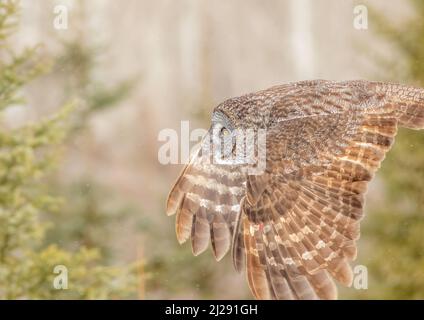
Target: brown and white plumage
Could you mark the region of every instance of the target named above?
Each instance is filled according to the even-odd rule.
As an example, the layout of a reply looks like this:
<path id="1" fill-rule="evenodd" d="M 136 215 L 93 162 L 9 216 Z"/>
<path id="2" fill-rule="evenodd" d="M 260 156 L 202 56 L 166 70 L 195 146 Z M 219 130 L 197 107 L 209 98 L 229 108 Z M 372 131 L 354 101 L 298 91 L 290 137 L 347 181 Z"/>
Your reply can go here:
<path id="1" fill-rule="evenodd" d="M 332 278 L 347 286 L 351 285 L 353 277 L 349 262 L 356 258 L 356 243 L 360 234 L 359 225 L 363 215 L 364 196 L 367 186 L 393 142 L 398 126 L 416 129 L 424 129 L 424 89 L 392 84 L 362 81 L 336 82 L 318 80 L 287 84 L 228 100 L 216 107 L 213 114 L 224 114 L 225 124 L 237 129 L 266 129 L 266 170 L 258 175 L 249 174 L 245 165 L 211 163 L 209 154 L 199 151 L 184 169 L 169 195 L 167 209 L 169 215 L 176 213 L 176 232 L 180 244 L 190 238 L 195 256 L 205 250 L 211 241 L 215 259 L 220 260 L 231 248 L 235 267 L 240 272 L 246 265 L 248 283 L 254 296 L 261 299 L 333 299 L 337 297 L 337 291 Z"/>

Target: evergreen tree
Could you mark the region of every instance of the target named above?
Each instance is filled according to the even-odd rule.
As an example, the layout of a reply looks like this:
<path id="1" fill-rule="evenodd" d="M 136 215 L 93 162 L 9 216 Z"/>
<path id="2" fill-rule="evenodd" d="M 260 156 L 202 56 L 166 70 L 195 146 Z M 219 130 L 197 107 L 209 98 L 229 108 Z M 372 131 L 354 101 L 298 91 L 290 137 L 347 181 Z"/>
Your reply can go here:
<path id="1" fill-rule="evenodd" d="M 43 188 L 45 175 L 55 162 L 61 145 L 66 137 L 69 127 L 68 115 L 73 112 L 72 105 L 67 105 L 54 115 L 16 127 L 10 126 L 5 116 L 6 112 L 13 107 L 25 105 L 22 95 L 22 90 L 25 85 L 48 69 L 48 64 L 43 58 L 38 48 L 27 49 L 20 53 L 13 52 L 10 42 L 10 38 L 16 30 L 18 22 L 19 4 L 17 0 L 1 0 L 0 5 L 0 122 L 0 203 L 0 299 L 17 299 L 104 298 L 123 298 L 133 295 L 136 290 L 136 279 L 133 267 L 108 267 L 99 265 L 100 253 L 96 248 L 81 248 L 76 252 L 65 251 L 55 244 L 43 246 L 46 228 L 55 228 L 39 218 L 46 212 L 60 209 L 60 202 L 45 191 L 49 188 Z M 67 290 L 57 289 L 57 279 L 67 275 Z"/>

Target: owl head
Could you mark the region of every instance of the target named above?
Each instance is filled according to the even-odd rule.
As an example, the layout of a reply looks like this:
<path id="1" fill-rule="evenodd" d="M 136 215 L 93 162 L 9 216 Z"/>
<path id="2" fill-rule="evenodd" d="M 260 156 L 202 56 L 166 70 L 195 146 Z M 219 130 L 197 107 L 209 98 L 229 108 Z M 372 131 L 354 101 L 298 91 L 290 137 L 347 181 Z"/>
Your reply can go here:
<path id="1" fill-rule="evenodd" d="M 243 97 L 233 98 L 225 101 L 216 107 L 212 113 L 211 124 L 207 137 L 204 140 L 202 147 L 208 148 L 212 159 L 215 164 L 224 164 L 246 166 L 251 167 L 258 163 L 258 158 L 265 158 L 264 154 L 260 155 L 261 152 L 266 154 L 266 127 L 268 120 L 267 113 L 263 111 L 264 99 L 259 99 L 253 95 L 241 96 Z"/>

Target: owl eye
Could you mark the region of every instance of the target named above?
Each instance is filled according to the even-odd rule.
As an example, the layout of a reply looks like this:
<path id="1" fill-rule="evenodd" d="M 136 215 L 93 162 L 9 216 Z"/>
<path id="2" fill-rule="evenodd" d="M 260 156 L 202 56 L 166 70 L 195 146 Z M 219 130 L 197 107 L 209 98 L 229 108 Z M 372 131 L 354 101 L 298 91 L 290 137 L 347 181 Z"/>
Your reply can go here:
<path id="1" fill-rule="evenodd" d="M 222 129 L 221 127 L 220 134 L 220 135 L 225 137 L 229 135 L 230 133 L 230 132 L 227 128 L 223 127 Z"/>

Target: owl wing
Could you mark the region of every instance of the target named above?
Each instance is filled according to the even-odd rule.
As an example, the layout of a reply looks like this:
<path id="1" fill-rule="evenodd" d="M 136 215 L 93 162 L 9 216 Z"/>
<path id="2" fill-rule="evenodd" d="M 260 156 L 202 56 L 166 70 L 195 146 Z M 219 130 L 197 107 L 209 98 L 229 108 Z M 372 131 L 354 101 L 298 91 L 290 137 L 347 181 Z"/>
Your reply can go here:
<path id="1" fill-rule="evenodd" d="M 245 193 L 244 183 L 246 178 L 239 166 L 214 164 L 208 151 L 201 147 L 191 158 L 189 162 L 184 168 L 169 195 L 167 203 L 167 215 L 176 214 L 176 232 L 178 241 L 182 243 L 191 238 L 192 250 L 194 255 L 198 255 L 207 249 L 210 241 L 216 261 L 222 259 L 231 247 L 234 230 L 237 226 L 240 212 L 240 202 Z M 200 144 L 205 145 L 205 140 L 209 138 L 208 134 Z"/>
<path id="2" fill-rule="evenodd" d="M 358 82 L 342 85 L 344 93 L 328 92 L 312 110 L 307 110 L 300 116 L 283 118 L 268 130 L 267 145 L 267 171 L 259 176 L 247 176 L 246 194 L 241 203 L 241 221 L 246 257 L 247 277 L 251 290 L 257 299 L 332 299 L 338 296 L 332 277 L 348 287 L 352 283 L 353 275 L 348 262 L 356 257 L 356 241 L 360 236 L 359 224 L 363 214 L 364 196 L 367 186 L 392 144 L 398 125 L 416 129 L 424 129 L 424 90 L 377 83 Z M 235 261 L 240 261 L 242 257 L 235 257 Z"/>

